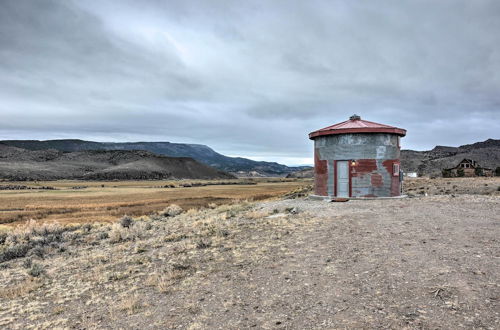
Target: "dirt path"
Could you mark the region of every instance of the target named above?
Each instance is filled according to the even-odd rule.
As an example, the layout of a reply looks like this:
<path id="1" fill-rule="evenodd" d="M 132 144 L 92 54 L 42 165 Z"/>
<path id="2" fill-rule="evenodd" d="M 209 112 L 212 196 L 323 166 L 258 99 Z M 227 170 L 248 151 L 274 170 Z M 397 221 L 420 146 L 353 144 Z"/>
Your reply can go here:
<path id="1" fill-rule="evenodd" d="M 475 328 L 496 329 L 500 328 L 500 243 L 500 198 L 493 196 L 462 195 L 455 198 L 448 196 L 434 196 L 401 200 L 361 201 L 335 203 L 301 200 L 274 201 L 257 204 L 253 209 L 231 210 L 222 227 L 213 230 L 227 230 L 226 234 L 212 237 L 209 244 L 202 245 L 199 240 L 189 239 L 170 244 L 166 239 L 141 241 L 145 252 L 136 253 L 138 242 L 111 245 L 103 244 L 95 248 L 96 258 L 112 257 L 97 261 L 90 257 L 91 250 L 58 257 L 47 266 L 51 279 L 26 301 L 42 303 L 46 312 L 33 319 L 36 324 L 62 325 L 83 328 L 276 329 L 384 328 L 400 329 Z M 175 264 L 181 274 L 163 290 L 147 285 L 149 276 L 167 264 Z M 56 314 L 47 312 L 56 308 L 43 296 L 48 292 L 55 292 L 55 284 L 63 288 L 69 284 L 73 290 L 80 285 L 85 288 L 82 293 L 70 295 Z M 192 228 L 205 230 L 218 221 L 197 220 Z M 109 270 L 125 272 L 123 279 L 109 280 Z M 100 278 L 105 269 L 107 281 Z M 290 208 L 299 208 L 297 214 Z"/>

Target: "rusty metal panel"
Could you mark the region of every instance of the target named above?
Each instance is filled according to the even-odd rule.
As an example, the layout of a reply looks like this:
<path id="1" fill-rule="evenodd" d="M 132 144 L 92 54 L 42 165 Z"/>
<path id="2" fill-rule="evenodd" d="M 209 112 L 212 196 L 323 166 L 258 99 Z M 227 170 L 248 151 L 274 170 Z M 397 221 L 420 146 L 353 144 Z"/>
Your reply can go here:
<path id="1" fill-rule="evenodd" d="M 319 168 L 315 169 L 316 177 L 316 194 L 336 196 L 335 177 L 336 161 L 349 161 L 350 173 L 350 195 L 354 197 L 387 197 L 400 195 L 400 182 L 398 177 L 393 174 L 395 164 L 399 165 L 400 150 L 399 145 L 399 136 L 392 134 L 385 134 L 353 134 L 322 136 L 315 139 L 315 164 L 319 164 Z"/>
<path id="2" fill-rule="evenodd" d="M 374 187 L 382 187 L 383 185 L 383 179 L 382 175 L 381 175 L 377 173 L 373 173 L 372 175 L 371 173 L 371 185 Z"/>
<path id="3" fill-rule="evenodd" d="M 360 197 L 391 197 L 392 177 L 391 173 L 387 171 L 380 160 L 370 159 L 362 159 L 360 160 L 356 160 L 355 164 L 352 166 L 353 170 L 353 178 L 352 182 L 353 196 Z"/>
<path id="4" fill-rule="evenodd" d="M 327 160 L 321 160 L 319 157 L 319 153 L 317 149 L 315 149 L 315 160 L 314 175 L 315 179 L 314 183 L 315 194 L 322 196 L 327 196 L 327 183 L 328 179 L 327 164 Z"/>
<path id="5" fill-rule="evenodd" d="M 373 172 L 377 170 L 377 164 L 375 159 L 357 159 L 356 161 L 355 159 L 355 164 L 352 168 L 352 173 L 353 177 L 357 177 L 365 174 Z"/>

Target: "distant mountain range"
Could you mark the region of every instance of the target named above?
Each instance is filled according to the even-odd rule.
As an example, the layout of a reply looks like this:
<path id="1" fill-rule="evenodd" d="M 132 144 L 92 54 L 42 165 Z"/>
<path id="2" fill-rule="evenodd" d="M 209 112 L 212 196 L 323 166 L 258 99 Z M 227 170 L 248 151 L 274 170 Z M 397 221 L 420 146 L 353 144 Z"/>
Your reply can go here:
<path id="1" fill-rule="evenodd" d="M 48 177 L 56 178 L 59 164 L 65 169 L 74 165 L 71 161 L 80 162 L 72 177 L 100 178 L 109 174 L 109 178 L 131 177 L 138 178 L 165 178 L 169 176 L 177 178 L 198 178 L 202 176 L 216 178 L 226 178 L 232 174 L 238 176 L 273 176 L 308 177 L 313 176 L 309 166 L 291 167 L 273 162 L 254 161 L 249 159 L 225 156 L 204 145 L 163 142 L 105 143 L 70 139 L 72 140 L 49 140 L 45 141 L 29 140 L 8 140 L 0 141 L 0 171 L 9 169 L 8 173 L 19 175 L 28 173 L 35 161 L 38 169 L 45 168 L 42 172 L 47 173 L 54 169 Z M 416 172 L 422 175 L 439 175 L 442 169 L 453 167 L 464 158 L 472 159 L 478 162 L 481 166 L 494 169 L 500 165 L 500 139 L 489 139 L 488 140 L 458 147 L 439 146 L 427 151 L 401 150 L 401 168 L 407 172 Z M 170 165 L 179 156 L 182 160 L 175 164 L 182 166 L 190 166 L 190 172 L 174 171 Z M 96 158 L 101 165 L 94 167 L 89 167 L 87 171 L 78 167 L 86 162 L 93 163 Z M 114 158 L 124 158 L 118 163 L 114 164 Z M 145 169 L 140 173 L 132 173 L 134 168 L 138 170 Z M 24 160 L 25 173 L 19 162 Z M 16 155 L 13 159 L 12 150 L 16 150 Z M 11 164 L 16 164 L 18 171 L 11 172 L 16 168 Z M 16 148 L 7 152 L 7 147 Z M 201 174 L 194 173 L 199 170 Z M 43 174 L 38 178 L 43 179 Z"/>
<path id="2" fill-rule="evenodd" d="M 407 172 L 416 172 L 422 175 L 441 175 L 441 169 L 454 167 L 464 158 L 472 159 L 478 162 L 480 166 L 493 169 L 500 166 L 500 140 L 496 139 L 489 139 L 485 141 L 456 147 L 442 146 L 437 146 L 431 150 L 425 151 L 401 150 L 401 165 L 403 170 Z"/>
<path id="3" fill-rule="evenodd" d="M 190 157 L 204 164 L 215 168 L 222 171 L 234 173 L 239 176 L 283 176 L 296 171 L 308 168 L 307 166 L 291 167 L 273 162 L 255 161 L 246 158 L 225 156 L 216 152 L 208 146 L 199 144 L 188 144 L 164 142 L 129 142 L 121 143 L 99 142 L 87 141 L 75 139 L 65 139 L 63 140 L 48 140 L 44 141 L 32 140 L 6 140 L 0 141 L 4 145 L 36 151 L 37 150 L 57 150 L 63 152 L 70 152 L 94 150 L 142 150 L 151 152 L 158 155 L 162 155 L 172 157 Z"/>
<path id="4" fill-rule="evenodd" d="M 297 178 L 301 179 L 306 178 L 313 178 L 314 176 L 314 168 L 307 168 L 309 169 L 305 169 L 291 173 L 290 173 L 285 177 L 288 178 Z"/>
<path id="5" fill-rule="evenodd" d="M 20 181 L 25 180 L 46 180 L 69 179 L 94 180 L 140 180 L 163 179 L 231 179 L 236 177 L 232 175 L 200 163 L 191 158 L 181 157 L 168 157 L 154 154 L 146 151 L 112 150 L 100 150 L 65 152 L 52 149 L 48 150 L 28 150 L 10 146 L 0 143 L 0 179 Z"/>

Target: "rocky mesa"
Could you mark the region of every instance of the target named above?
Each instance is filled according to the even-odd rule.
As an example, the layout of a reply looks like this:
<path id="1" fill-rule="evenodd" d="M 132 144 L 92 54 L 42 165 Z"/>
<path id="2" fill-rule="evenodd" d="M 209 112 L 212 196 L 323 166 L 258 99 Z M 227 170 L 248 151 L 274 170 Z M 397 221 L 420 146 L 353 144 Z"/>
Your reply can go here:
<path id="1" fill-rule="evenodd" d="M 55 150 L 29 150 L 5 145 L 0 143 L 0 179 L 7 180 L 47 180 L 70 179 L 97 180 L 138 180 L 161 179 L 232 179 L 233 175 L 200 163 L 190 157 L 168 157 L 154 154 L 148 151 L 130 150 L 94 150 L 70 152 L 66 152 Z"/>

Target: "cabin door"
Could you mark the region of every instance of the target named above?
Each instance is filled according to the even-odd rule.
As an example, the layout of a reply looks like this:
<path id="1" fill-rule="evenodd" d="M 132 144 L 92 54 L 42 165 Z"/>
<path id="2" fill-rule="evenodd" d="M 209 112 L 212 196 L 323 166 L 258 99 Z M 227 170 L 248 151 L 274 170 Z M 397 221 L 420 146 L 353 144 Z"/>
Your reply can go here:
<path id="1" fill-rule="evenodd" d="M 337 188 L 337 197 L 349 197 L 349 168 L 348 161 L 338 161 L 336 162 L 337 166 L 337 174 L 336 178 Z"/>

